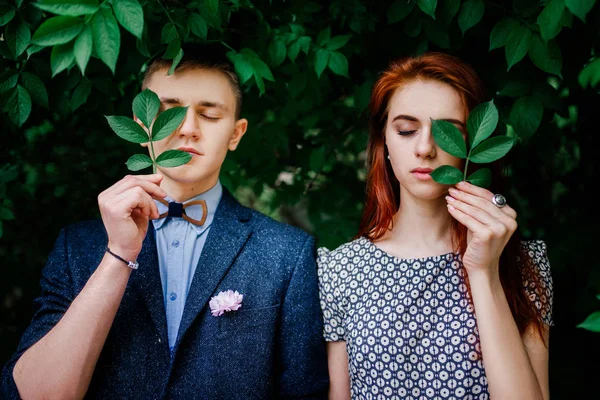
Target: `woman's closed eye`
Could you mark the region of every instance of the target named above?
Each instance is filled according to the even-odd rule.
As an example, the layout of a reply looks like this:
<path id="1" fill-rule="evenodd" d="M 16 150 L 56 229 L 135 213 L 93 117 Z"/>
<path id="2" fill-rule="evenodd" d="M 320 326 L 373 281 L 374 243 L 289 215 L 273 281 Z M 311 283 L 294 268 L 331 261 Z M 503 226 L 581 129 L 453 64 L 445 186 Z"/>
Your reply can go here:
<path id="1" fill-rule="evenodd" d="M 412 134 L 416 132 L 416 130 L 399 130 L 397 133 L 402 136 L 407 136 Z"/>

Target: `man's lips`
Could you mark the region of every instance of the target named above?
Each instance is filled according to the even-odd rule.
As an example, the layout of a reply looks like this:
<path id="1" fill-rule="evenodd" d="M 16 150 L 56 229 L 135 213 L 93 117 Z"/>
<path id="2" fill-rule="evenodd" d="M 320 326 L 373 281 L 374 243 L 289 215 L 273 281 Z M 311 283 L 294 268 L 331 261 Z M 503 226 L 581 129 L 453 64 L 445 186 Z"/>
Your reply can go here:
<path id="1" fill-rule="evenodd" d="M 190 147 L 181 147 L 176 150 L 178 150 L 182 151 L 195 155 L 203 155 L 203 154 L 199 152 L 195 149 Z"/>

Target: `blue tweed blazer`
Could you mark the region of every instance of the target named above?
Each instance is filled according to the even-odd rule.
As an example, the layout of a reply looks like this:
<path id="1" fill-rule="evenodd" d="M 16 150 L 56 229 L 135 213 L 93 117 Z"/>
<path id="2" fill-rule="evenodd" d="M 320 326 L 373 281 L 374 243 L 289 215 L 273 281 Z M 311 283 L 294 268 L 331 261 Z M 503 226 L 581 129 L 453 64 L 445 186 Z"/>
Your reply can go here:
<path id="1" fill-rule="evenodd" d="M 275 221 L 239 204 L 225 189 L 188 294 L 173 356 L 169 352 L 166 317 L 152 222 L 138 258 L 141 267 L 132 273 L 123 298 L 97 364 L 86 398 L 113 399 L 241 399 L 326 398 L 328 386 L 327 364 L 318 294 L 314 240 L 302 230 Z M 2 371 L 2 399 L 19 398 L 12 374 L 14 366 L 20 355 L 45 335 L 59 320 L 84 286 L 104 255 L 107 237 L 100 220 L 71 225 L 62 230 L 49 257 L 41 279 L 42 295 L 36 300 L 37 310 L 14 355 Z M 238 291 L 244 296 L 241 310 L 213 317 L 207 304 L 212 296 L 229 289 Z"/>

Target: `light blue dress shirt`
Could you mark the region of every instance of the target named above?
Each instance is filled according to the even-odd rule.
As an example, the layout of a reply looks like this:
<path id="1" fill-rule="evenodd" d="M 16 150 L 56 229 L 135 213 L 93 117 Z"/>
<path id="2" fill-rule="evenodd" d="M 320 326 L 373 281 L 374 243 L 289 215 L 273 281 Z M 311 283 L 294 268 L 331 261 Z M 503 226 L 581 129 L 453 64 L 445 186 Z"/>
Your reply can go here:
<path id="1" fill-rule="evenodd" d="M 154 226 L 159 266 L 165 304 L 168 334 L 169 348 L 173 351 L 186 300 L 194 274 L 217 208 L 223 193 L 222 185 L 218 182 L 213 188 L 187 201 L 183 204 L 196 200 L 205 200 L 207 207 L 207 217 L 203 226 L 198 226 L 188 222 L 182 218 L 168 217 L 152 221 Z M 194 219 L 200 220 L 202 216 L 202 206 L 192 206 L 185 209 L 187 215 Z M 167 206 L 155 200 L 160 214 L 168 211 Z M 173 199 L 167 196 L 165 200 L 172 203 Z"/>

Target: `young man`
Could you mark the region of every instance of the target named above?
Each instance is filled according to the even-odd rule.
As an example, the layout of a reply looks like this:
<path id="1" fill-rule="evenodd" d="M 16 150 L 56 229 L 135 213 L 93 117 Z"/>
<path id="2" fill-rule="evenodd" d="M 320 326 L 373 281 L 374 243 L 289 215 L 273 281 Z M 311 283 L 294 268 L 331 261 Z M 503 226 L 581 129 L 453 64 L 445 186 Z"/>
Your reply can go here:
<path id="1" fill-rule="evenodd" d="M 189 106 L 185 120 L 172 134 L 154 145 L 156 155 L 173 148 L 191 152 L 192 161 L 180 167 L 159 169 L 160 174 L 127 176 L 100 194 L 98 198 L 102 221 L 91 221 L 66 227 L 60 234 L 41 277 L 42 294 L 37 302 L 39 307 L 16 352 L 2 373 L 2 398 L 67 398 L 212 399 L 325 398 L 328 386 L 327 367 L 319 303 L 313 239 L 299 229 L 279 223 L 238 203 L 219 182 L 218 175 L 227 152 L 235 150 L 247 129 L 247 120 L 239 118 L 241 95 L 238 79 L 227 59 L 199 49 L 186 49 L 186 55 L 172 77 L 167 74 L 171 61 L 159 59 L 150 64 L 143 85 L 158 94 L 163 109 L 175 106 Z M 171 203 L 167 208 L 158 198 Z M 131 269 L 137 261 L 140 269 Z"/>

